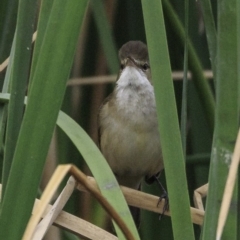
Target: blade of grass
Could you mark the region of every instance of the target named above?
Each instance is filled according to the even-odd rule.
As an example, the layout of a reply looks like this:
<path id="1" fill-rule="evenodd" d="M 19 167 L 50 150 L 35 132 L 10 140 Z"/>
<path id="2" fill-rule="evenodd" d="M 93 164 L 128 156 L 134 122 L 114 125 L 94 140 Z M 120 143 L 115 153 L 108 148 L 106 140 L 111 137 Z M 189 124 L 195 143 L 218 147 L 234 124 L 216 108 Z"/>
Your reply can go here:
<path id="1" fill-rule="evenodd" d="M 216 86 L 216 63 L 217 45 L 217 33 L 213 15 L 212 10 L 211 1 L 209 0 L 201 0 L 200 2 L 203 14 L 203 17 L 205 25 L 207 40 L 209 49 L 210 57 L 213 73 L 215 84 L 215 88 Z"/>
<path id="2" fill-rule="evenodd" d="M 86 133 L 75 121 L 62 112 L 60 112 L 57 122 L 57 125 L 64 131 L 74 144 L 85 160 L 87 164 L 95 178 L 102 193 L 108 200 L 110 204 L 114 207 L 119 214 L 124 220 L 131 230 L 136 239 L 139 239 L 138 233 L 130 213 L 124 197 L 120 189 L 117 181 L 112 171 L 100 151 L 89 136 Z M 115 226 L 119 239 L 125 239 L 118 227 L 115 224 Z"/>
<path id="3" fill-rule="evenodd" d="M 99 36 L 100 34 L 100 39 L 105 53 L 108 65 L 112 74 L 116 74 L 118 72 L 119 68 L 119 63 L 115 43 L 112 36 L 111 31 L 104 8 L 103 1 L 101 0 L 91 0 L 91 6 L 93 10 L 96 26 L 97 25 Z"/>
<path id="4" fill-rule="evenodd" d="M 29 100 L 24 117 L 14 156 L 14 160 L 12 166 L 5 194 L 4 200 L 1 206 L 0 225 L 0 239 L 12 240 L 21 238 L 27 222 L 29 218 L 41 176 L 49 145 L 63 97 L 67 80 L 70 70 L 78 37 L 79 29 L 82 23 L 87 1 L 72 0 L 72 1 L 55 0 L 53 6 L 46 30 L 43 42 L 39 56 L 33 56 L 39 58 L 37 64 L 33 77 Z M 18 201 L 14 201 L 17 195 Z M 12 231 L 12 226 L 14 226 L 14 231 Z"/>
<path id="5" fill-rule="evenodd" d="M 219 2 L 218 7 L 218 25 L 217 48 L 217 67 L 216 71 L 217 75 L 216 100 L 216 116 L 214 136 L 211 159 L 209 178 L 209 189 L 206 204 L 206 212 L 202 234 L 202 239 L 207 240 L 216 239 L 216 230 L 219 212 L 223 194 L 224 187 L 226 180 L 230 162 L 237 134 L 238 126 L 238 100 L 237 63 L 237 37 L 236 33 L 237 25 L 236 16 L 237 1 L 233 0 L 224 0 Z M 230 211 L 223 235 L 223 239 L 237 239 L 237 211 Z M 234 196 L 232 203 L 234 205 L 237 198 Z"/>
<path id="6" fill-rule="evenodd" d="M 189 22 L 188 24 L 189 12 L 189 1 L 187 0 L 185 0 L 185 35 L 184 54 L 184 75 L 183 80 L 182 99 L 181 118 L 181 136 L 183 148 L 184 157 L 186 158 L 186 143 L 187 135 L 186 131 L 187 119 L 187 85 L 188 79 L 187 75 L 188 71 L 188 28 Z"/>
<path id="7" fill-rule="evenodd" d="M 33 21 L 34 23 L 36 5 L 37 1 L 28 0 L 24 0 L 19 2 L 17 22 L 14 46 L 15 51 L 13 51 L 11 69 L 9 69 L 10 75 L 10 87 L 11 97 L 8 106 L 8 110 L 6 134 L 5 147 L 3 167 L 2 178 L 2 193 L 3 199 L 5 191 L 15 149 L 19 132 L 20 130 L 23 115 L 24 101 L 25 94 L 28 77 L 30 60 L 31 54 L 31 48 L 33 28 Z"/>
<path id="8" fill-rule="evenodd" d="M 189 69 L 192 71 L 193 81 L 196 86 L 197 91 L 201 100 L 201 102 L 205 111 L 205 115 L 212 133 L 213 133 L 214 127 L 214 119 L 215 103 L 213 95 L 210 88 L 209 84 L 203 74 L 203 71 L 202 66 L 199 60 L 193 45 L 189 38 Z M 175 32 L 178 37 L 181 44 L 183 45 L 184 43 L 184 30 L 180 21 L 170 2 L 167 0 L 162 0 L 164 12 L 167 20 L 170 25 L 170 26 Z"/>
<path id="9" fill-rule="evenodd" d="M 193 228 L 190 215 L 190 204 L 188 194 L 185 167 L 182 146 L 177 114 L 172 78 L 171 77 L 171 72 L 166 35 L 163 16 L 161 1 L 151 1 L 151 5 L 148 0 L 142 0 L 143 13 L 151 67 L 151 71 L 154 85 L 157 108 L 159 130 L 161 137 L 161 143 L 168 190 L 172 219 L 173 233 L 175 239 L 194 239 Z M 181 203 L 181 208 L 179 208 L 179 203 Z M 181 187 L 178 186 L 181 182 Z"/>

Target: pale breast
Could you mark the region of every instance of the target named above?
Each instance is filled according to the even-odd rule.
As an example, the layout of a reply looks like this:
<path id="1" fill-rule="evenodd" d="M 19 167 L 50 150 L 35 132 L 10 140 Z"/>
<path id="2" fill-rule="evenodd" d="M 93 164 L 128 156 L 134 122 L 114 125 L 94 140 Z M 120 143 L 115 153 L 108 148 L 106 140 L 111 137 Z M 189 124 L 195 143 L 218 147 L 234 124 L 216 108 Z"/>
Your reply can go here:
<path id="1" fill-rule="evenodd" d="M 147 86 L 142 85 L 142 86 L 119 89 L 114 95 L 112 100 L 105 104 L 100 114 L 101 132 L 101 149 L 110 166 L 117 175 L 128 176 L 142 176 L 155 174 L 163 168 L 160 144 L 157 121 L 154 95 L 152 86 Z"/>

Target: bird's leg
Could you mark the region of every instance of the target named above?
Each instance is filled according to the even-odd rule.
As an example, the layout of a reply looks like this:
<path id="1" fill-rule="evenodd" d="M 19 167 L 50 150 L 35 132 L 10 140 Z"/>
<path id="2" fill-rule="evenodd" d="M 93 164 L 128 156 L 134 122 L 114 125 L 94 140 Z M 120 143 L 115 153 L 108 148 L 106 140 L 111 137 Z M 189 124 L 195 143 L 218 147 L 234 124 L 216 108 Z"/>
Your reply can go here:
<path id="1" fill-rule="evenodd" d="M 161 220 L 162 216 L 164 216 L 164 213 L 169 210 L 169 200 L 167 191 L 165 189 L 161 183 L 158 177 L 159 177 L 159 174 L 153 176 L 158 185 L 158 187 L 159 185 L 163 193 L 161 195 L 158 201 L 157 205 L 158 207 L 159 203 L 163 200 L 161 199 L 165 199 L 165 201 L 162 212 L 159 216 L 159 220 Z"/>
<path id="2" fill-rule="evenodd" d="M 165 199 L 165 201 L 162 212 L 159 217 L 159 219 L 160 221 L 165 212 L 169 210 L 169 200 L 167 192 L 161 183 L 159 179 L 160 174 L 161 172 L 157 174 L 150 177 L 145 176 L 145 180 L 148 184 L 152 184 L 153 182 L 157 182 L 158 185 L 161 189 L 162 193 L 157 204 L 157 207 L 162 200 L 163 199 Z"/>

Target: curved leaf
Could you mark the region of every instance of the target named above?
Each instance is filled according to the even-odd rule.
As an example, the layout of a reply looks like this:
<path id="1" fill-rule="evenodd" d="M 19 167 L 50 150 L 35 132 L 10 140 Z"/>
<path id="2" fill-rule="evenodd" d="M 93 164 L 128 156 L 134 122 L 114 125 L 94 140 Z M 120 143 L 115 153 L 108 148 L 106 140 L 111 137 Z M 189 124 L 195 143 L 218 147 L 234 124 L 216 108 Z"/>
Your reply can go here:
<path id="1" fill-rule="evenodd" d="M 116 179 L 112 171 L 98 148 L 92 140 L 84 130 L 72 119 L 64 113 L 60 112 L 58 117 L 57 124 L 66 134 L 71 140 L 85 160 L 95 178 L 100 189 L 103 195 L 107 198 L 110 203 L 117 211 L 132 231 L 136 239 L 139 239 L 138 233 L 130 213 L 124 197 Z M 122 233 L 115 224 L 119 239 L 125 239 Z"/>

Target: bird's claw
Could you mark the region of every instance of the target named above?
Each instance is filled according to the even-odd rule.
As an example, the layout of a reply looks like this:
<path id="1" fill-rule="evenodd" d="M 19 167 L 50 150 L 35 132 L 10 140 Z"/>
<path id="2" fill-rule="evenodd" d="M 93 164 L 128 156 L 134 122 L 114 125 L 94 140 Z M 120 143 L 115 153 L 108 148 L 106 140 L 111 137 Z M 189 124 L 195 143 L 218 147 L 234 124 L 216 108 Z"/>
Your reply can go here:
<path id="1" fill-rule="evenodd" d="M 169 210 L 169 200 L 168 195 L 166 191 L 164 191 L 162 195 L 160 197 L 158 201 L 157 206 L 158 207 L 160 203 L 164 198 L 165 200 L 162 212 L 163 213 L 159 214 L 159 220 L 161 220 L 164 215 L 165 212 Z"/>
<path id="2" fill-rule="evenodd" d="M 169 200 L 167 191 L 165 189 L 158 178 L 160 175 L 160 173 L 157 174 L 150 177 L 146 177 L 145 180 L 148 184 L 150 184 L 154 182 L 155 180 L 160 188 L 161 188 L 162 192 L 163 192 L 158 201 L 157 206 L 158 207 L 160 203 L 163 200 L 161 199 L 165 199 L 165 200 L 162 212 L 159 216 L 159 220 L 161 220 L 164 215 L 165 212 L 169 210 Z"/>

